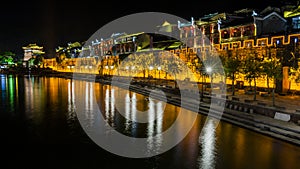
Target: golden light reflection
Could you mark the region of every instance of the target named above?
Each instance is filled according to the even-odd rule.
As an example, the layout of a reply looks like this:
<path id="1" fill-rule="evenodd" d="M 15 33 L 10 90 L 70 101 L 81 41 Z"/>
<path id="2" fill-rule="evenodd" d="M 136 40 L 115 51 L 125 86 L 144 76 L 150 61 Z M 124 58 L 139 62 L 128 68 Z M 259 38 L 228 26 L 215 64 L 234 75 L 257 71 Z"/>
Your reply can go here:
<path id="1" fill-rule="evenodd" d="M 107 88 L 105 91 L 105 116 L 107 121 L 109 118 L 109 108 L 110 110 L 109 103 L 109 91 L 111 91 Z"/>
<path id="2" fill-rule="evenodd" d="M 112 87 L 111 91 L 110 100 L 110 106 L 111 118 L 112 122 L 114 122 L 115 110 L 115 91 Z"/>
<path id="3" fill-rule="evenodd" d="M 137 100 L 136 93 L 134 93 L 132 94 L 131 103 L 131 120 L 135 122 L 136 120 L 136 118 L 137 114 L 136 116 L 137 110 Z M 134 128 L 133 126 L 132 128 Z"/>
<path id="4" fill-rule="evenodd" d="M 215 149 L 216 136 L 215 129 L 217 124 L 215 123 L 214 119 L 207 119 L 206 124 L 202 130 L 202 134 L 200 135 L 199 142 L 202 148 L 201 151 L 201 156 L 198 157 L 201 159 L 198 159 L 200 169 L 214 169 L 215 167 L 216 158 Z"/>
<path id="5" fill-rule="evenodd" d="M 19 93 L 18 89 L 19 91 L 19 86 L 18 81 L 18 79 L 19 81 L 18 76 L 15 77 L 16 81 L 15 79 L 16 84 L 15 82 L 16 88 L 15 86 L 16 94 L 16 100 L 18 100 L 19 95 L 18 91 Z M 18 102 L 17 101 L 17 103 L 18 103 Z"/>
<path id="6" fill-rule="evenodd" d="M 152 100 L 150 98 L 149 102 L 148 119 L 147 134 L 148 138 L 147 136 L 147 142 L 148 144 L 147 145 L 148 151 L 153 151 L 154 137 L 154 133 L 155 123 L 154 125 L 155 119 L 155 113 L 154 106 L 155 106 Z"/>
<path id="7" fill-rule="evenodd" d="M 68 83 L 68 122 L 69 120 L 71 121 L 75 120 L 75 99 L 74 94 L 75 96 L 74 82 L 73 80 L 69 80 Z"/>
<path id="8" fill-rule="evenodd" d="M 125 124 L 125 129 L 127 132 L 129 128 L 131 123 L 130 116 L 131 112 L 130 114 L 130 101 L 131 103 L 130 99 L 129 94 L 130 91 L 129 90 L 127 94 L 126 92 L 125 99 L 125 121 L 126 119 Z"/>
<path id="9" fill-rule="evenodd" d="M 147 139 L 147 146 L 149 153 L 154 151 L 155 152 L 159 152 L 162 145 L 163 137 L 162 139 L 163 125 L 163 116 L 164 112 L 163 107 L 164 109 L 163 103 L 160 101 L 153 100 L 152 98 L 149 98 L 149 102 L 148 106 L 149 108 L 147 114 L 148 112 Z"/>
<path id="10" fill-rule="evenodd" d="M 94 87 L 93 83 L 89 82 L 85 82 L 85 110 L 86 110 L 85 113 L 85 117 L 89 123 L 88 125 L 93 126 L 94 118 L 93 105 Z"/>

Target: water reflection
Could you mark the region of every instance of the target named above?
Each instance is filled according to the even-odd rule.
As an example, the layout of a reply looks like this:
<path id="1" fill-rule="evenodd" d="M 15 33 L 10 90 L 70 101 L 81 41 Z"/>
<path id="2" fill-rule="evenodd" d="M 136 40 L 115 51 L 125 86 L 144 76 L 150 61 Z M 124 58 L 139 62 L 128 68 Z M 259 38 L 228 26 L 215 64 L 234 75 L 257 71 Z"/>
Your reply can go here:
<path id="1" fill-rule="evenodd" d="M 160 152 L 160 149 L 162 145 L 163 123 L 163 111 L 164 113 L 163 107 L 164 109 L 162 102 L 160 101 L 155 100 L 151 98 L 149 98 L 149 104 L 148 117 L 147 136 L 147 147 L 149 152 L 147 153 L 156 152 Z"/>
<path id="2" fill-rule="evenodd" d="M 202 130 L 202 132 L 199 138 L 199 143 L 201 147 L 201 155 L 200 155 L 198 160 L 199 162 L 199 168 L 202 169 L 213 169 L 215 168 L 216 156 L 215 148 L 216 144 L 216 134 L 215 136 L 216 131 L 215 131 L 217 123 L 215 119 L 207 118 L 206 124 Z"/>
<path id="3" fill-rule="evenodd" d="M 128 131 L 130 127 L 131 123 L 130 117 L 131 113 L 130 105 L 131 99 L 129 95 L 129 91 L 127 94 L 126 92 L 125 101 L 125 131 Z"/>
<path id="4" fill-rule="evenodd" d="M 125 159 L 111 154 L 95 146 L 79 125 L 75 112 L 75 106 L 82 106 L 85 110 L 84 115 L 86 121 L 85 125 L 93 125 L 95 104 L 101 109 L 105 118 L 111 126 L 130 136 L 147 138 L 147 147 L 148 152 L 160 150 L 166 138 L 161 137 L 160 133 L 167 130 L 177 118 L 180 108 L 169 104 L 155 100 L 150 98 L 149 101 L 145 101 L 145 97 L 136 93 L 114 87 L 88 82 L 58 78 L 34 77 L 21 77 L 0 75 L 1 103 L 0 124 L 1 138 L 8 150 L 1 149 L 8 159 L 12 158 L 25 161 L 21 165 L 34 164 L 38 161 L 52 164 L 56 166 L 73 166 L 65 168 L 83 168 L 87 166 L 91 168 L 125 168 L 129 167 L 136 168 L 168 168 L 180 169 L 185 168 L 199 168 L 203 169 L 218 168 L 228 168 L 232 169 L 249 168 L 279 169 L 284 168 L 294 169 L 299 168 L 300 148 L 296 146 L 226 123 L 220 122 L 217 127 L 213 119 L 207 119 L 206 125 L 204 116 L 199 117 L 187 138 L 171 150 L 161 155 L 155 156 L 153 161 L 147 162 L 142 159 Z M 138 123 L 133 120 L 138 118 L 138 110 L 147 112 L 147 123 Z M 84 93 L 84 105 L 76 105 L 75 91 Z M 186 126 L 191 121 L 179 119 L 180 123 L 178 131 Z M 124 111 L 124 116 L 115 108 L 116 104 L 121 105 Z M 82 87 L 77 91 L 73 85 L 80 83 Z M 98 105 L 91 101 L 96 96 Z M 120 92 L 124 92 L 124 97 L 119 96 Z M 34 152 L 29 157 L 27 152 Z M 29 165 L 24 168 L 33 168 Z M 80 162 L 76 160 L 80 156 Z"/>
<path id="5" fill-rule="evenodd" d="M 105 91 L 105 118 L 107 122 L 107 126 L 109 124 L 113 127 L 115 127 L 116 126 L 115 121 L 115 93 L 113 88 L 106 88 Z"/>
<path id="6" fill-rule="evenodd" d="M 68 83 L 68 110 L 67 121 L 69 126 L 72 127 L 74 123 L 75 119 L 76 121 L 76 116 L 75 109 L 76 109 L 75 105 L 74 86 L 74 82 L 73 80 L 69 80 Z"/>
<path id="7" fill-rule="evenodd" d="M 93 104 L 94 100 L 94 83 L 90 82 L 85 82 L 85 113 L 85 118 L 87 122 L 86 124 L 88 128 L 92 126 L 93 126 L 95 118 L 93 117 L 95 117 Z"/>

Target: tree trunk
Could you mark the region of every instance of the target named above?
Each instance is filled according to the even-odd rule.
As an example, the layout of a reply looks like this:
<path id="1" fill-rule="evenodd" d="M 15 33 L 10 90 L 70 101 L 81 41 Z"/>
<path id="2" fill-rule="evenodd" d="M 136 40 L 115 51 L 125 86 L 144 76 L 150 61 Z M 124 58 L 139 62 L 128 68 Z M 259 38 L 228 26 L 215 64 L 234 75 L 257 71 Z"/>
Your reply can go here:
<path id="1" fill-rule="evenodd" d="M 233 72 L 232 74 L 232 96 L 236 95 L 235 94 L 235 89 L 234 82 L 235 76 Z"/>
<path id="2" fill-rule="evenodd" d="M 267 75 L 267 85 L 268 93 L 270 93 L 269 81 L 269 77 Z"/>
<path id="3" fill-rule="evenodd" d="M 275 89 L 276 81 L 274 78 L 274 83 L 272 91 L 272 104 L 274 108 L 275 106 Z"/>
<path id="4" fill-rule="evenodd" d="M 176 74 L 174 74 L 174 82 L 175 90 L 177 87 L 176 78 Z"/>
<path id="5" fill-rule="evenodd" d="M 257 92 L 256 83 L 256 78 L 254 78 L 254 96 L 253 100 L 256 101 L 256 90 Z"/>

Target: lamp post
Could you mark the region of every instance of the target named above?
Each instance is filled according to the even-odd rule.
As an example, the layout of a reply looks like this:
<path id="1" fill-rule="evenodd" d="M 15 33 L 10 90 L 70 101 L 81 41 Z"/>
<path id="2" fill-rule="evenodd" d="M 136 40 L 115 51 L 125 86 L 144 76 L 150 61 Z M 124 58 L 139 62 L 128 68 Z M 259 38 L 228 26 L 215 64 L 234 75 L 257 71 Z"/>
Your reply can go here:
<path id="1" fill-rule="evenodd" d="M 129 73 L 128 69 L 129 71 L 129 66 L 127 66 L 125 67 L 126 71 L 126 75 L 129 76 L 130 76 Z"/>
<path id="2" fill-rule="evenodd" d="M 161 66 L 158 66 L 157 69 L 159 72 L 159 78 L 158 79 L 160 85 L 160 76 Z"/>
<path id="3" fill-rule="evenodd" d="M 157 66 L 159 67 L 157 68 L 159 72 L 159 79 L 160 81 L 160 76 L 161 66 Z"/>
<path id="4" fill-rule="evenodd" d="M 150 69 L 149 74 L 150 76 L 153 69 L 153 66 L 149 66 L 149 71 Z"/>
<path id="5" fill-rule="evenodd" d="M 210 67 L 208 67 L 204 70 L 202 70 L 202 82 L 201 89 L 202 87 L 201 91 L 202 89 L 200 101 L 203 101 L 204 93 L 204 79 L 205 73 L 209 74 L 210 75 L 212 71 L 212 67 L 208 66 Z"/>
<path id="6" fill-rule="evenodd" d="M 150 65 L 149 68 L 148 78 L 151 86 L 152 86 L 151 81 L 151 73 L 153 69 L 153 66 Z"/>

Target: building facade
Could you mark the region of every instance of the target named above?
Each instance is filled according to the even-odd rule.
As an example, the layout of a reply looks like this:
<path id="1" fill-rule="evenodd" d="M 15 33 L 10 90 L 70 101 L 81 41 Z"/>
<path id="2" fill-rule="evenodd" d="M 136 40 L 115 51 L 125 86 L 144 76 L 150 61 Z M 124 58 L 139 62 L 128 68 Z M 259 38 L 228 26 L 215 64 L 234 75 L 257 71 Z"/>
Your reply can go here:
<path id="1" fill-rule="evenodd" d="M 34 66 L 32 65 L 34 64 L 29 61 L 33 59 L 34 59 L 38 56 L 45 54 L 44 50 L 43 52 L 43 48 L 42 46 L 38 46 L 38 45 L 34 43 L 35 44 L 30 44 L 24 47 L 21 48 L 24 50 L 23 66 L 26 67 Z"/>
<path id="2" fill-rule="evenodd" d="M 110 38 L 92 41 L 92 43 L 86 46 L 86 52 L 82 52 L 80 56 L 77 60 L 91 60 L 87 62 L 95 64 L 89 72 L 97 73 L 102 72 L 111 72 L 111 69 L 116 69 L 123 59 L 132 53 L 141 52 L 148 52 L 149 49 L 157 49 L 163 51 L 168 51 L 176 55 L 188 63 L 193 62 L 197 55 L 203 55 L 204 52 L 211 51 L 216 52 L 220 55 L 228 55 L 229 51 L 238 53 L 238 57 L 246 57 L 250 52 L 254 52 L 257 57 L 262 58 L 273 56 L 280 57 L 284 68 L 282 73 L 283 79 L 276 84 L 284 91 L 292 89 L 299 90 L 298 85 L 291 81 L 289 67 L 298 63 L 299 54 L 300 22 L 300 7 L 296 6 L 289 5 L 281 7 L 267 7 L 261 10 L 245 9 L 238 10 L 231 13 L 216 13 L 205 15 L 196 19 L 192 17 L 190 21 L 186 23 L 170 23 L 166 21 L 158 26 L 157 35 L 149 34 L 142 32 L 138 32 L 133 34 L 119 33 L 113 34 Z M 266 86 L 265 80 L 260 80 L 258 86 Z M 244 76 L 240 75 L 238 80 L 242 81 L 246 81 Z M 159 34 L 170 35 L 173 39 L 166 36 L 158 36 Z M 81 61 L 74 67 L 82 65 Z"/>

